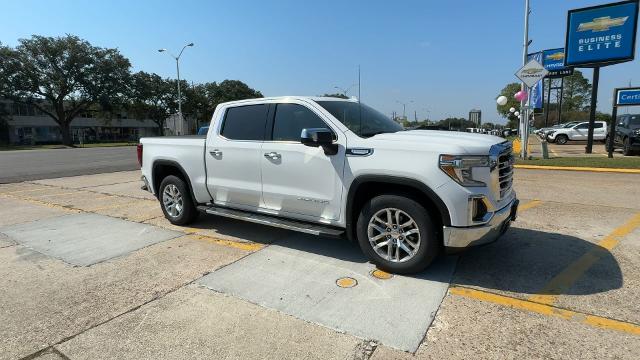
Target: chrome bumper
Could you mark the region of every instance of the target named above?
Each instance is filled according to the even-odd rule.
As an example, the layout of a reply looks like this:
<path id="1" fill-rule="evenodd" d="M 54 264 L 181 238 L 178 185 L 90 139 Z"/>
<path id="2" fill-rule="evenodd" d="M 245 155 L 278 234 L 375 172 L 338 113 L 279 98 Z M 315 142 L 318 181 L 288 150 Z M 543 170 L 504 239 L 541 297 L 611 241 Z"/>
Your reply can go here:
<path id="1" fill-rule="evenodd" d="M 444 245 L 448 252 L 452 252 L 473 246 L 489 243 L 496 240 L 508 229 L 511 222 L 517 218 L 517 210 L 519 202 L 517 199 L 513 199 L 509 204 L 496 212 L 488 223 L 483 225 L 471 227 L 443 227 L 443 237 Z"/>

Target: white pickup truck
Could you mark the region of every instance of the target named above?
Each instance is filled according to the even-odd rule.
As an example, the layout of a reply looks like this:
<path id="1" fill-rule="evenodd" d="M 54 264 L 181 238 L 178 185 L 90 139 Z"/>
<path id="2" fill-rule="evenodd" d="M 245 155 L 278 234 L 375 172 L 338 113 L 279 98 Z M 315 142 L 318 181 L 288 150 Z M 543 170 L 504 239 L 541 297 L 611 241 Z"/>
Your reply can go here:
<path id="1" fill-rule="evenodd" d="M 292 96 L 237 101 L 221 104 L 215 110 L 206 137 L 164 137 L 142 138 L 137 151 L 142 170 L 143 187 L 156 195 L 167 219 L 174 224 L 183 225 L 193 221 L 200 212 L 259 223 L 317 235 L 344 236 L 359 243 L 362 250 L 379 268 L 396 273 L 418 272 L 427 267 L 440 252 L 491 242 L 503 234 L 516 217 L 518 201 L 512 187 L 513 157 L 510 143 L 501 138 L 487 135 L 425 130 L 404 131 L 402 127 L 379 112 L 357 101 L 333 98 Z"/>

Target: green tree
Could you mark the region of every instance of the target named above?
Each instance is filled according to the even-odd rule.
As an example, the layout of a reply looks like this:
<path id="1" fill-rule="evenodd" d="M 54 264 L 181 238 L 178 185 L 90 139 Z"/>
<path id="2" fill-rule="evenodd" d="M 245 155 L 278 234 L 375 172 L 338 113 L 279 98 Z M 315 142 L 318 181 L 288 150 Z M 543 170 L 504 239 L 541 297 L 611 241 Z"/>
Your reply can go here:
<path id="1" fill-rule="evenodd" d="M 262 93 L 250 87 L 242 81 L 236 80 L 225 80 L 220 83 L 213 82 L 195 85 L 190 87 L 185 91 L 186 97 L 183 104 L 183 112 L 187 113 L 197 118 L 199 122 L 208 122 L 218 104 L 230 101 L 258 98 L 263 98 Z"/>
<path id="2" fill-rule="evenodd" d="M 573 75 L 565 77 L 563 83 L 563 92 L 562 109 L 564 113 L 587 111 L 590 105 L 591 91 L 592 87 L 588 79 L 583 76 L 582 72 L 575 69 Z"/>
<path id="3" fill-rule="evenodd" d="M 167 118 L 173 113 L 177 111 L 177 101 L 176 82 L 169 79 L 164 79 L 157 74 L 142 72 L 142 71 L 132 75 L 131 85 L 128 93 L 129 99 L 128 110 L 137 120 L 150 119 L 157 125 L 158 129 L 159 135 L 164 135 L 164 125 Z"/>
<path id="4" fill-rule="evenodd" d="M 517 128 L 519 123 L 518 118 L 514 114 L 509 111 L 511 107 L 518 109 L 520 109 L 520 103 L 514 98 L 514 94 L 521 90 L 521 86 L 520 83 L 509 83 L 500 91 L 500 96 L 505 96 L 508 100 L 505 105 L 497 105 L 497 110 L 500 115 L 507 119 L 507 127 L 512 128 Z"/>
<path id="5" fill-rule="evenodd" d="M 115 49 L 111 49 L 96 47 L 76 36 L 70 35 L 63 37 L 47 37 L 34 35 L 29 39 L 20 39 L 18 47 L 12 48 L 4 46 L 0 47 L 0 95 L 18 102 L 30 104 L 53 119 L 60 127 L 63 145 L 72 145 L 70 127 L 73 120 L 82 112 L 95 105 L 106 111 L 114 109 L 123 98 L 123 92 L 129 79 L 130 62 Z"/>

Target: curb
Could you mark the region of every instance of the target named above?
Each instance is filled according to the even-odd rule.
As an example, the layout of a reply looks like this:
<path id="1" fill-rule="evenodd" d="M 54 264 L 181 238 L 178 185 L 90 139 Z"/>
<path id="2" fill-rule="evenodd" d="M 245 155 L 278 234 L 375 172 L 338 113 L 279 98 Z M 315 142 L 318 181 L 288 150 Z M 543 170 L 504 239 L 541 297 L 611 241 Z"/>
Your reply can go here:
<path id="1" fill-rule="evenodd" d="M 640 169 L 609 168 L 578 167 L 547 166 L 531 165 L 514 165 L 515 168 L 523 169 L 544 170 L 555 170 L 572 171 L 595 172 L 620 173 L 640 174 Z"/>

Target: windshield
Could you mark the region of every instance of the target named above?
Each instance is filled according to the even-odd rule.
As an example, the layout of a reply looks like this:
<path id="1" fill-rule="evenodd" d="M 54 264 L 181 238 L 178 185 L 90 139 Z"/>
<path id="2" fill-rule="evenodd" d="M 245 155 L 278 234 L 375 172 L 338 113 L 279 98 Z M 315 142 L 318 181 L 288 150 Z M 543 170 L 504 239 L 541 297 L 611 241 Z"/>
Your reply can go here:
<path id="1" fill-rule="evenodd" d="M 635 126 L 633 127 L 640 126 L 640 116 L 631 116 L 629 119 L 629 126 Z"/>
<path id="2" fill-rule="evenodd" d="M 364 137 L 369 137 L 383 133 L 391 133 L 403 130 L 402 126 L 392 120 L 376 110 L 364 104 L 360 104 L 356 102 L 344 101 L 315 101 L 352 131 L 359 136 Z"/>
<path id="3" fill-rule="evenodd" d="M 566 123 L 563 127 L 564 128 L 568 128 L 573 126 L 579 123 L 580 122 L 568 122 L 570 123 Z"/>

